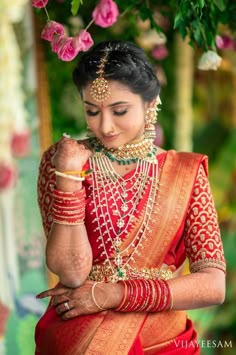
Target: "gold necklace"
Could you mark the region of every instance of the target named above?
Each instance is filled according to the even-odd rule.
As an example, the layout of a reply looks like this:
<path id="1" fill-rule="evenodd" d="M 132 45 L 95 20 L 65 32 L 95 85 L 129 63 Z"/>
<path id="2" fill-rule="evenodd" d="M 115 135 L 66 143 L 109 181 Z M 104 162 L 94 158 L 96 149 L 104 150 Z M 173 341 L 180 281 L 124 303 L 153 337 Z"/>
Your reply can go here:
<path id="1" fill-rule="evenodd" d="M 116 161 L 120 165 L 128 165 L 136 162 L 140 159 L 153 163 L 157 162 L 156 156 L 157 148 L 150 139 L 146 139 L 146 138 L 143 134 L 141 138 L 121 146 L 115 149 L 116 148 L 107 149 L 101 142 L 101 141 L 96 138 L 92 138 L 90 141 L 91 145 L 96 153 L 102 153 L 108 157 L 112 162 Z"/>
<path id="2" fill-rule="evenodd" d="M 130 263 L 135 261 L 135 255 L 138 254 L 143 242 L 146 238 L 145 233 L 149 228 L 148 226 L 158 190 L 159 185 L 158 178 L 158 164 L 153 164 L 147 161 L 138 160 L 137 166 L 133 174 L 127 179 L 121 177 L 114 169 L 111 162 L 107 156 L 102 153 L 93 155 L 90 159 L 90 165 L 93 170 L 92 189 L 91 189 L 93 208 L 95 215 L 94 223 L 98 226 L 94 229 L 100 234 L 97 239 L 98 249 L 102 250 L 101 255 L 105 256 L 104 265 L 107 265 L 111 271 L 113 276 L 113 283 L 124 277 L 128 269 L 132 268 Z M 145 204 L 142 221 L 134 239 L 122 250 L 122 241 L 129 232 L 129 228 L 140 216 L 139 207 L 140 201 L 144 198 L 149 202 Z M 109 255 L 114 255 L 112 260 Z"/>

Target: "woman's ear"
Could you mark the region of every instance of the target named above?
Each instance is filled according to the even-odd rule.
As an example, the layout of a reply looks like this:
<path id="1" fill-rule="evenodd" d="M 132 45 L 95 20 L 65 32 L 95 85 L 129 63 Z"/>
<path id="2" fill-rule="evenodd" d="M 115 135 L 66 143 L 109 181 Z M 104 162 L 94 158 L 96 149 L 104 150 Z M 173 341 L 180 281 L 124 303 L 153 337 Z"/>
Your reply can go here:
<path id="1" fill-rule="evenodd" d="M 160 108 L 157 107 L 162 104 L 161 100 L 159 95 L 151 101 L 149 107 L 153 107 L 154 108 L 158 111 L 160 111 Z"/>
<path id="2" fill-rule="evenodd" d="M 146 110 L 148 108 L 156 108 L 157 104 L 158 106 L 159 97 L 160 96 L 156 97 L 152 100 L 153 101 L 147 102 Z"/>

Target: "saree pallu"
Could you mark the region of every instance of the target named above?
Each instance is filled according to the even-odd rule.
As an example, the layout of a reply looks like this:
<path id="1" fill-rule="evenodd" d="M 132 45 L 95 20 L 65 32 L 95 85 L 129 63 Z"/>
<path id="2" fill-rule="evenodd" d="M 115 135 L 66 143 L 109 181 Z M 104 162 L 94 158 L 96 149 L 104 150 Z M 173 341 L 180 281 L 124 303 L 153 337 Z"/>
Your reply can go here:
<path id="1" fill-rule="evenodd" d="M 54 307 L 49 305 L 47 311 L 37 324 L 35 337 L 36 343 L 36 354 L 51 355 L 80 355 L 85 354 L 106 355 L 110 354 L 123 355 L 145 354 L 150 355 L 159 354 L 198 354 L 199 350 L 196 340 L 196 334 L 190 320 L 188 320 L 184 311 L 169 311 L 158 313 L 121 313 L 110 310 L 91 315 L 80 316 L 64 322 L 56 315 Z M 201 163 L 205 165 L 206 157 L 197 154 L 179 153 L 170 150 L 166 155 L 160 177 L 160 183 L 161 187 L 156 198 L 156 203 L 146 236 L 141 255 L 135 257 L 136 267 L 155 268 L 161 268 L 173 240 L 181 234 L 197 172 Z M 124 242 L 124 247 L 136 233 L 134 227 Z"/>

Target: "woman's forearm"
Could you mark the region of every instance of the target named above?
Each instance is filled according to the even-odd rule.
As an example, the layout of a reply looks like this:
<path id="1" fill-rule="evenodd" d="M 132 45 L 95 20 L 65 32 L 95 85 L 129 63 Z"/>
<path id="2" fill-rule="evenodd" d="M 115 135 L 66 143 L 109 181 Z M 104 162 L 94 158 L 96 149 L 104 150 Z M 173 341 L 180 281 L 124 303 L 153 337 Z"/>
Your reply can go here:
<path id="1" fill-rule="evenodd" d="M 225 296 L 225 276 L 224 272 L 215 268 L 206 268 L 201 271 L 194 273 L 174 278 L 169 280 L 168 283 L 170 287 L 173 298 L 173 310 L 188 310 L 206 307 L 223 303 Z"/>
<path id="2" fill-rule="evenodd" d="M 80 225 L 70 226 L 54 223 L 47 242 L 46 251 L 46 262 L 48 267 L 53 273 L 57 274 L 62 284 L 69 287 L 78 287 L 85 281 L 91 269 L 92 263 L 92 253 L 90 244 L 88 240 L 85 225 Z"/>
<path id="3" fill-rule="evenodd" d="M 58 276 L 62 284 L 69 287 L 77 287 L 82 285 L 86 279 L 92 267 L 92 250 L 88 238 L 86 229 L 84 224 L 72 225 L 53 223 L 53 225 L 49 235 L 46 247 L 46 262 L 49 269 Z M 83 189 L 81 181 L 75 181 L 59 177 L 57 177 L 57 189 L 64 192 L 73 192 Z"/>
<path id="4" fill-rule="evenodd" d="M 188 310 L 206 307 L 223 303 L 225 296 L 225 276 L 224 272 L 215 268 L 206 268 L 196 273 L 176 277 L 168 281 L 173 299 L 173 303 L 172 310 Z M 99 299 L 100 304 L 106 307 L 116 308 L 120 303 L 124 293 L 123 286 L 119 282 L 112 287 L 107 287 L 107 284 L 101 284 L 98 288 L 98 297 L 99 295 L 99 289 L 104 288 L 105 297 Z M 142 307 L 142 303 L 138 306 Z"/>

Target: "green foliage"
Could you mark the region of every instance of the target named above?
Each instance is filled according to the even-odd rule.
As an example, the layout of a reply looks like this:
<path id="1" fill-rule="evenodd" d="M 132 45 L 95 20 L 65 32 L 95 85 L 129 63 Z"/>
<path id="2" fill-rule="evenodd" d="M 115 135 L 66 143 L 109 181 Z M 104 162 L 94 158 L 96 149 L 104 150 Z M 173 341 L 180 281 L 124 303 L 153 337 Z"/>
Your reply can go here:
<path id="1" fill-rule="evenodd" d="M 19 346 L 16 335 L 18 332 L 19 327 L 20 323 L 20 319 L 16 314 L 15 312 L 12 312 L 10 315 L 7 325 L 6 333 L 5 334 L 5 338 L 7 353 L 6 355 L 20 354 L 19 353 Z"/>
<path id="2" fill-rule="evenodd" d="M 16 336 L 19 346 L 19 355 L 31 355 L 33 354 L 35 350 L 34 333 L 35 327 L 38 320 L 34 315 L 29 314 L 19 322 L 19 327 Z"/>
<path id="3" fill-rule="evenodd" d="M 221 218 L 223 220 L 228 220 L 235 216 L 236 209 L 233 191 L 234 191 L 234 185 L 233 174 L 235 174 L 236 168 L 235 154 L 236 150 L 236 129 L 234 129 L 225 143 L 218 154 L 217 159 L 214 164 L 211 168 L 211 175 L 210 175 L 212 187 L 215 193 L 215 202 Z"/>
<path id="4" fill-rule="evenodd" d="M 80 5 L 84 4 L 83 3 L 83 1 L 81 0 L 72 0 L 71 5 L 71 13 L 75 16 L 78 12 Z"/>
<path id="5" fill-rule="evenodd" d="M 217 6 L 220 11 L 224 11 L 226 8 L 226 4 L 224 0 L 214 0 L 215 5 Z"/>
<path id="6" fill-rule="evenodd" d="M 222 22 L 222 18 L 224 18 L 224 13 L 225 7 L 224 0 L 220 1 L 216 4 L 210 0 L 201 0 L 193 2 L 194 1 L 189 1 L 181 0 L 178 5 L 178 9 L 175 15 L 174 24 L 174 28 L 177 29 L 183 38 L 188 34 L 192 45 L 195 43 L 206 51 L 210 48 L 215 48 L 215 37 L 217 33 L 218 24 Z"/>

